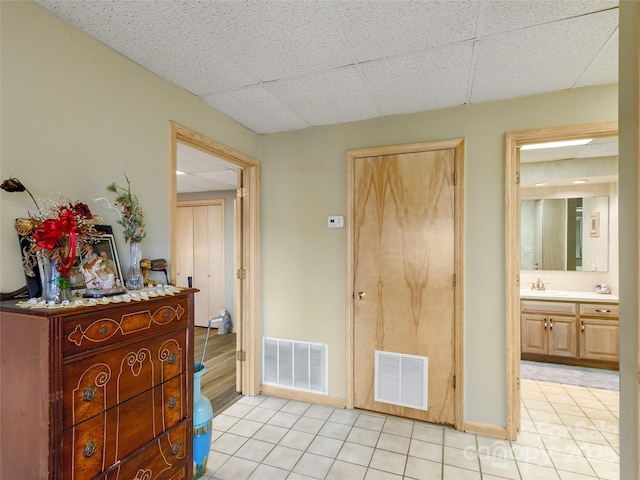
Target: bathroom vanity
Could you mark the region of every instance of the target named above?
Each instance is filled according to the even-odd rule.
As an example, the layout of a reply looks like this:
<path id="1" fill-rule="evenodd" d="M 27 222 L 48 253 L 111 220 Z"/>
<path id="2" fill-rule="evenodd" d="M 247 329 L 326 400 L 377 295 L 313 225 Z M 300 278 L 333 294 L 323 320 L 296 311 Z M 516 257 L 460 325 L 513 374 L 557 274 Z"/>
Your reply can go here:
<path id="1" fill-rule="evenodd" d="M 521 359 L 527 360 L 611 369 L 618 369 L 619 359 L 619 340 L 618 297 L 614 295 L 585 292 L 559 292 L 531 291 L 521 290 Z"/>

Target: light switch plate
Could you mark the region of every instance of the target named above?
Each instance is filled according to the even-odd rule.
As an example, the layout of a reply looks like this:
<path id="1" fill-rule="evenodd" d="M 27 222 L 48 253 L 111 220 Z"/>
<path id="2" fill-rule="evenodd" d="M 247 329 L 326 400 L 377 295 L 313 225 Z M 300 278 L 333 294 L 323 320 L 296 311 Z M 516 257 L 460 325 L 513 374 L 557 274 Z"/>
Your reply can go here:
<path id="1" fill-rule="evenodd" d="M 328 227 L 331 228 L 343 228 L 344 226 L 344 217 L 342 216 L 329 216 L 328 219 Z"/>

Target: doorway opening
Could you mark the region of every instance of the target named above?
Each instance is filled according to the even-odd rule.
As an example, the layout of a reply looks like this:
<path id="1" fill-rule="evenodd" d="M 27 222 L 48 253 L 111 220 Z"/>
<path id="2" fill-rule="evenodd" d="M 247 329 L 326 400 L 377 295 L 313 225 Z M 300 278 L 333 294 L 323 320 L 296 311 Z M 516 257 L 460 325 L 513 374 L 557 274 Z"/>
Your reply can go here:
<path id="1" fill-rule="evenodd" d="M 235 370 L 235 390 L 244 394 L 255 395 L 259 392 L 260 325 L 258 321 L 259 303 L 258 289 L 259 281 L 259 211 L 260 206 L 259 175 L 260 166 L 257 160 L 171 121 L 171 137 L 169 182 L 170 188 L 170 234 L 171 283 L 176 284 L 178 273 L 175 267 L 178 263 L 179 256 L 184 253 L 178 244 L 179 225 L 177 177 L 179 149 L 190 149 L 210 155 L 226 167 L 227 184 L 235 182 L 235 195 L 226 193 L 227 201 L 220 202 L 220 196 L 209 192 L 207 198 L 187 201 L 193 206 L 204 206 L 203 215 L 219 225 L 221 212 L 213 213 L 207 210 L 206 205 L 228 204 L 232 208 L 227 209 L 233 245 L 233 260 L 226 264 L 234 264 L 230 272 L 226 267 L 224 275 L 228 280 L 220 285 L 230 285 L 222 302 L 227 306 L 229 301 L 233 303 L 235 342 L 234 352 Z M 212 338 L 217 330 L 211 330 L 207 350 L 212 348 Z M 207 184 L 207 178 L 194 178 L 194 183 Z M 197 252 L 192 262 L 203 259 Z M 217 196 L 218 200 L 212 201 Z"/>
<path id="2" fill-rule="evenodd" d="M 540 361 L 551 359 L 551 366 L 560 363 L 589 367 L 615 368 L 619 344 L 617 330 L 617 297 L 598 297 L 596 293 L 606 278 L 612 279 L 616 290 L 618 273 L 617 242 L 617 150 L 615 154 L 615 173 L 609 178 L 594 179 L 589 187 L 584 187 L 586 174 L 567 175 L 561 172 L 575 168 L 576 164 L 591 161 L 590 169 L 602 167 L 612 155 L 605 154 L 579 157 L 575 152 L 567 157 L 539 158 L 543 162 L 534 166 L 536 155 L 525 154 L 522 147 L 565 141 L 584 140 L 596 150 L 606 151 L 614 137 L 617 146 L 617 122 L 511 132 L 505 135 L 506 217 L 506 280 L 507 307 L 506 323 L 507 345 L 507 438 L 515 441 L 519 429 L 530 420 L 521 410 L 521 398 L 526 398 L 524 390 L 533 388 L 521 373 L 521 359 Z M 543 202 L 561 204 L 561 220 L 552 232 L 556 237 L 563 228 L 567 230 L 561 240 L 562 248 L 546 252 L 536 239 L 544 243 L 544 233 L 536 234 L 533 224 L 542 224 Z M 600 229 L 591 233 L 591 220 L 606 212 L 612 222 L 598 223 Z M 520 201 L 537 195 L 541 197 L 528 206 Z M 535 220 L 525 220 L 526 210 L 535 210 Z M 551 380 L 548 387 L 551 395 L 560 390 Z M 612 236 L 604 247 L 602 241 L 605 230 Z M 614 237 L 609 227 L 614 220 L 616 229 Z M 542 258 L 564 268 L 549 266 Z M 541 375 L 539 368 L 537 373 L 528 372 L 526 376 Z M 585 202 L 577 202 L 577 198 L 587 198 Z M 559 367 L 558 372 L 572 368 Z M 607 177 L 601 170 L 599 177 Z M 606 202 L 597 197 L 608 197 Z M 547 179 L 540 177 L 546 171 Z"/>

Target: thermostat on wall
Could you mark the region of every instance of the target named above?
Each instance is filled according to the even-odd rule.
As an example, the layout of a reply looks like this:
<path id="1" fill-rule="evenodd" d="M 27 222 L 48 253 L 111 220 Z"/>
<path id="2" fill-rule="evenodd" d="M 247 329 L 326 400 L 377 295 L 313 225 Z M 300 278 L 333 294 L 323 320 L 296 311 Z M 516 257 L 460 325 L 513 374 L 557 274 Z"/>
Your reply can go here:
<path id="1" fill-rule="evenodd" d="M 328 227 L 331 228 L 343 228 L 344 226 L 344 217 L 342 216 L 329 216 L 328 219 Z"/>

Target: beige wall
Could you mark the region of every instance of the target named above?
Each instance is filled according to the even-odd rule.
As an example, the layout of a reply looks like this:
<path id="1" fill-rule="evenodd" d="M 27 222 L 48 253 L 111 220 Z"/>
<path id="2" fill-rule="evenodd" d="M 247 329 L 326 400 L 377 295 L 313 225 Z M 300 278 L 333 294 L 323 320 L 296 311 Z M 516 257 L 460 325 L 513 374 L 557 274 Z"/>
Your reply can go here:
<path id="1" fill-rule="evenodd" d="M 5 179 L 11 176 L 19 178 L 37 198 L 57 198 L 60 191 L 74 200 L 82 200 L 114 227 L 123 268 L 128 266 L 128 252 L 123 241 L 116 212 L 107 209 L 104 202 L 92 202 L 97 197 L 114 198 L 104 188 L 113 181 L 126 185 L 123 172 L 127 174 L 146 214 L 148 236 L 142 243 L 143 255 L 150 258 L 168 257 L 169 249 L 168 181 L 169 177 L 169 122 L 173 120 L 251 156 L 258 157 L 260 137 L 214 110 L 184 90 L 154 75 L 30 2 L 2 2 L 1 6 L 1 107 L 0 178 Z M 0 291 L 11 291 L 24 285 L 16 234 L 12 227 L 14 218 L 25 215 L 33 206 L 27 194 L 0 192 Z"/>
<path id="2" fill-rule="evenodd" d="M 160 79 L 30 3 L 0 1 L 2 58 L 1 83 L 0 177 L 17 176 L 39 197 L 54 197 L 59 190 L 88 203 L 117 229 L 114 214 L 91 200 L 107 194 L 104 187 L 127 172 L 146 211 L 149 233 L 142 250 L 152 257 L 168 256 L 168 152 L 169 120 L 173 120 L 262 161 L 262 288 L 264 335 L 329 343 L 331 396 L 344 396 L 345 246 L 345 230 L 326 228 L 327 215 L 345 214 L 345 153 L 346 149 L 458 137 L 466 138 L 465 224 L 465 420 L 496 425 L 505 424 L 504 154 L 503 134 L 512 130 L 618 119 L 617 87 L 608 86 L 348 124 L 259 137 L 213 110 L 188 93 Z M 628 260 L 621 269 L 622 355 L 621 368 L 623 389 L 621 435 L 623 478 L 636 478 L 637 424 L 636 399 L 638 287 L 637 224 L 637 82 L 635 2 L 621 2 L 621 39 L 624 44 L 621 63 L 620 255 Z M 19 288 L 23 283 L 12 222 L 31 207 L 27 195 L 0 193 L 0 291 Z"/>

